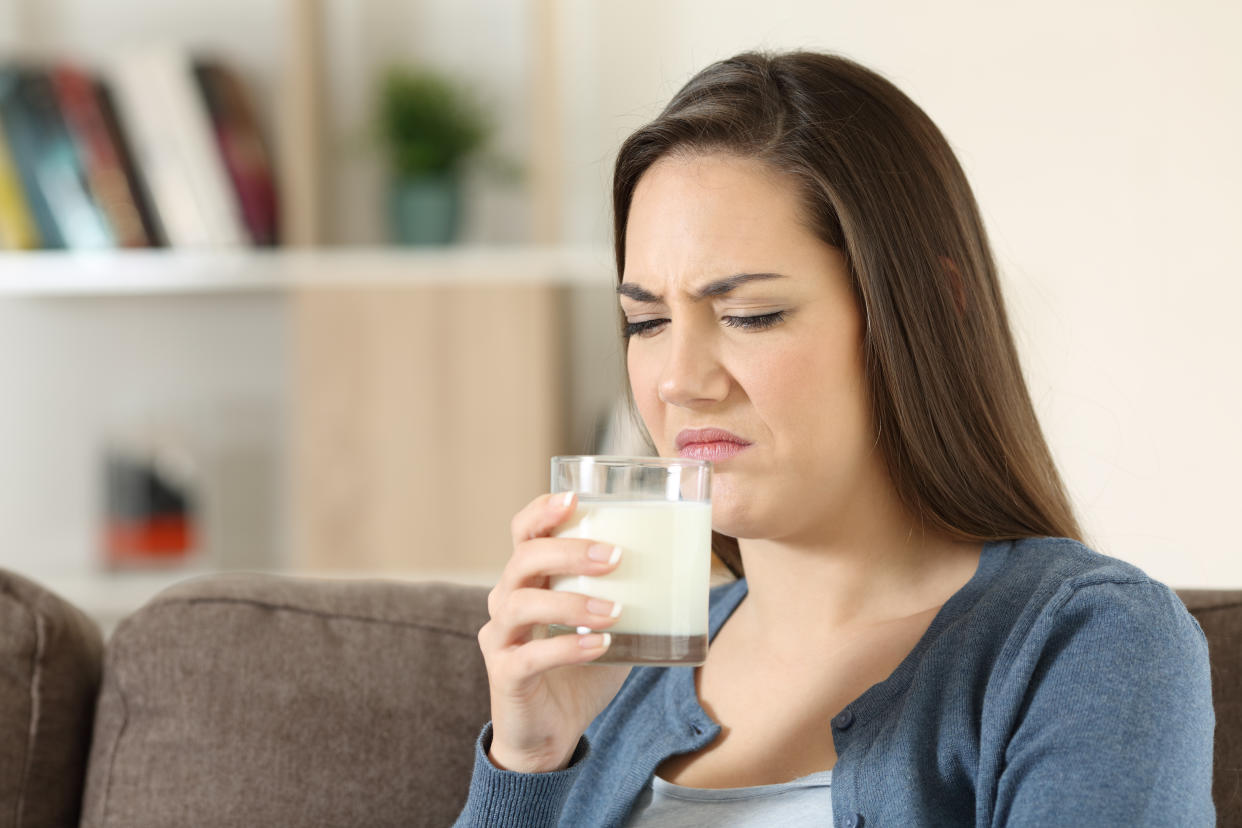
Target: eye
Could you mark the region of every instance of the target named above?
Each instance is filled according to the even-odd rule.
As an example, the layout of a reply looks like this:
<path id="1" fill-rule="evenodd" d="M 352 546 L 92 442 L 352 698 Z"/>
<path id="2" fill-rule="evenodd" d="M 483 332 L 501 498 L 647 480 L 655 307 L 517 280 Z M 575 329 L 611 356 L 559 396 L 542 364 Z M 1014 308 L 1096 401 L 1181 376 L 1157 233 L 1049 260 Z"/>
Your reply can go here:
<path id="1" fill-rule="evenodd" d="M 636 335 L 641 336 L 669 321 L 665 319 L 654 319 L 631 323 L 626 323 L 624 336 L 628 338 Z"/>
<path id="2" fill-rule="evenodd" d="M 730 327 L 741 328 L 749 330 L 760 330 L 772 327 L 782 322 L 787 314 L 784 310 L 768 314 L 749 316 L 730 316 L 722 317 L 724 324 Z M 666 323 L 668 319 L 655 319 L 625 324 L 625 337 L 645 336 L 657 330 Z"/>
<path id="3" fill-rule="evenodd" d="M 780 311 L 768 314 L 751 316 L 731 316 L 723 317 L 726 325 L 754 330 L 769 328 L 783 321 L 785 316 L 785 311 Z"/>

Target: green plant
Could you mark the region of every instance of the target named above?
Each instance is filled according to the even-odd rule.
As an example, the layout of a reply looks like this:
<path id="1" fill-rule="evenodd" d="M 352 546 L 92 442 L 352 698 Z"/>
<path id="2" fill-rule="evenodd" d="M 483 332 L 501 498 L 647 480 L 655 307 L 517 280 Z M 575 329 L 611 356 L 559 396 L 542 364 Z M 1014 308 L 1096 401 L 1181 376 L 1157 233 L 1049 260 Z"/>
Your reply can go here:
<path id="1" fill-rule="evenodd" d="M 446 173 L 457 169 L 465 158 L 480 148 L 492 134 L 494 127 L 485 111 L 467 89 L 441 73 L 423 68 L 396 66 L 387 70 L 380 85 L 378 105 L 378 131 L 391 169 L 396 176 L 404 178 Z"/>

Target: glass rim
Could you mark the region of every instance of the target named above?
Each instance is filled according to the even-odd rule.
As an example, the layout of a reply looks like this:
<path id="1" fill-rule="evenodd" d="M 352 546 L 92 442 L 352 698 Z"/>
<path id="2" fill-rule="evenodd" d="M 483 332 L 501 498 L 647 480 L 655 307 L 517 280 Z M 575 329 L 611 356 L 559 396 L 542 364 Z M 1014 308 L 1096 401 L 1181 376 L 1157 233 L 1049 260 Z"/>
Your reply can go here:
<path id="1" fill-rule="evenodd" d="M 610 455 L 558 455 L 551 458 L 551 464 L 580 462 L 588 459 L 597 465 L 614 466 L 645 466 L 669 468 L 678 466 L 707 468 L 711 468 L 711 461 L 694 458 L 677 458 L 642 456 Z"/>

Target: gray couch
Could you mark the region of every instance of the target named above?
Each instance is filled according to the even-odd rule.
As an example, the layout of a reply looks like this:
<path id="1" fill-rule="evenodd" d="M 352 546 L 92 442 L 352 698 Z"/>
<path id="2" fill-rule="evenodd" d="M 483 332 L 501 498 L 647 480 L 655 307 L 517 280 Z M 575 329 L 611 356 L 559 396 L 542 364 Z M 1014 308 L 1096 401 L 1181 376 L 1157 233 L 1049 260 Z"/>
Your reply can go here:
<path id="1" fill-rule="evenodd" d="M 164 592 L 120 624 L 105 647 L 94 624 L 75 608 L 25 578 L 0 571 L 0 828 L 60 828 L 79 824 L 93 828 L 165 826 L 444 826 L 452 823 L 468 791 L 474 738 L 489 716 L 486 675 L 475 636 L 486 619 L 486 589 L 437 583 L 334 581 L 255 575 L 224 575 L 188 580 Z M 1180 594 L 1208 634 L 1213 663 L 1213 686 L 1218 720 L 1215 787 L 1220 826 L 1242 826 L 1242 591 L 1185 591 Z"/>

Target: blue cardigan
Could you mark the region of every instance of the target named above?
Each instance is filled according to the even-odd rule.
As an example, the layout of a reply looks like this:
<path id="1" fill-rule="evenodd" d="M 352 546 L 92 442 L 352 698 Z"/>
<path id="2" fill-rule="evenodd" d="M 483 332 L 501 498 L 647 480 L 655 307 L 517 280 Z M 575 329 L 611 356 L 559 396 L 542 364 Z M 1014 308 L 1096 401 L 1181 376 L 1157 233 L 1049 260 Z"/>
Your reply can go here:
<path id="1" fill-rule="evenodd" d="M 887 679 L 869 688 L 823 727 L 839 756 L 833 770 L 832 806 L 837 826 L 1168 826 L 1213 826 L 1216 818 L 1211 797 L 1214 724 L 1207 645 L 1199 625 L 1172 591 L 1135 567 L 1065 539 L 1039 538 L 985 544 L 976 573 L 940 610 L 921 640 Z M 620 826 L 657 766 L 669 756 L 704 748 L 721 729 L 699 705 L 691 668 L 634 667 L 617 696 L 588 728 L 566 770 L 531 775 L 499 770 L 486 757 L 492 725 L 485 726 L 475 746 L 475 766 L 468 800 L 457 826 Z M 745 579 L 712 589 L 708 628 L 713 638 L 747 592 Z"/>

